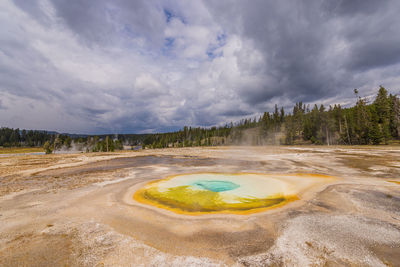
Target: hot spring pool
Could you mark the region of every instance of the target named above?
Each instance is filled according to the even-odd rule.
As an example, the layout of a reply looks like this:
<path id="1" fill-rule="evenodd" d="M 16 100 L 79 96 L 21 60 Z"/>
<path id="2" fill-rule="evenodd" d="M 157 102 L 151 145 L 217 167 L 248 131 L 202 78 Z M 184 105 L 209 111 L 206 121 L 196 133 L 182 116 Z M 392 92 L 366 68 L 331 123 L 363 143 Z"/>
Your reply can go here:
<path id="1" fill-rule="evenodd" d="M 225 213 L 244 214 L 257 212 L 281 206 L 291 201 L 298 199 L 298 193 L 303 189 L 317 182 L 321 182 L 321 177 L 328 178 L 328 176 L 299 174 L 283 175 L 253 174 L 247 173 L 196 173 L 171 176 L 164 179 L 151 182 L 147 184 L 135 192 L 134 199 L 141 203 L 169 210 L 177 213 L 193 215 L 211 213 Z"/>
<path id="2" fill-rule="evenodd" d="M 201 180 L 194 182 L 192 185 L 198 188 L 215 192 L 221 192 L 226 191 L 233 190 L 241 186 L 239 185 L 229 181 L 213 180 Z"/>

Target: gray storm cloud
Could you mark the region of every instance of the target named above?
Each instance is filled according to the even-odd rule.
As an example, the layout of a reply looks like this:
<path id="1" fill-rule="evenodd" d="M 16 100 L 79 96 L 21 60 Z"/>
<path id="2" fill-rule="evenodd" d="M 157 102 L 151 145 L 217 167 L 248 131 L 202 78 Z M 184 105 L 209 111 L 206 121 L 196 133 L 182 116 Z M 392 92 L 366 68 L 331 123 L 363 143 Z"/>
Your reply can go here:
<path id="1" fill-rule="evenodd" d="M 84 133 L 137 132 L 157 132 L 180 128 L 185 125 L 200 126 L 216 125 L 270 111 L 276 103 L 287 108 L 297 101 L 309 103 L 348 103 L 352 97 L 352 88 L 359 88 L 362 94 L 369 95 L 381 84 L 399 94 L 400 76 L 400 1 L 341 1 L 190 1 L 138 1 L 118 0 L 114 1 L 46 0 L 35 1 L 5 0 L 0 3 L 0 122 L 2 126 Z"/>

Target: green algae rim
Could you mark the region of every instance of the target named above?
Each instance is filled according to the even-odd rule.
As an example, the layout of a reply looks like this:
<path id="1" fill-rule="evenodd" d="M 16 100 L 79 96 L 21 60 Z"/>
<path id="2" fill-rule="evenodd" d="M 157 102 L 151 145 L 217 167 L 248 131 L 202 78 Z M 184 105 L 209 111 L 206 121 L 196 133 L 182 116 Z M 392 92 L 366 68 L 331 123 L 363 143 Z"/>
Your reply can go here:
<path id="1" fill-rule="evenodd" d="M 260 199 L 258 198 L 250 198 L 236 197 L 237 203 L 224 202 L 219 193 L 207 190 L 194 190 L 187 186 L 179 186 L 168 189 L 166 192 L 161 192 L 155 188 L 148 188 L 142 193 L 142 197 L 152 202 L 154 202 L 169 209 L 178 209 L 187 212 L 211 212 L 232 211 L 230 212 L 245 211 L 255 209 L 272 207 L 288 200 L 288 197 L 284 197 L 283 195 L 278 195 L 273 197 Z"/>

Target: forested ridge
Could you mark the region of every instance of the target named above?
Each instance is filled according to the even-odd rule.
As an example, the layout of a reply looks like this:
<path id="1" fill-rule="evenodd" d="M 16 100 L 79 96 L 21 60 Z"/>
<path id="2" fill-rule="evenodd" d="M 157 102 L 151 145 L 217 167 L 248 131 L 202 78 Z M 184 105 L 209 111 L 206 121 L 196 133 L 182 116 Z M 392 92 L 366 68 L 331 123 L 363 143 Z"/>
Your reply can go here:
<path id="1" fill-rule="evenodd" d="M 94 136 L 62 134 L 39 131 L 12 129 L 4 127 L 0 129 L 0 146 L 6 147 L 17 146 L 28 146 L 33 147 L 44 146 L 48 153 L 55 149 L 69 149 L 73 147 L 78 150 L 88 151 L 112 151 L 116 149 L 122 149 L 124 145 L 154 148 L 200 146 L 227 145 L 256 145 L 279 144 L 291 145 L 295 144 L 358 145 L 400 143 L 400 101 L 398 96 L 389 94 L 387 90 L 381 86 L 374 100 L 370 104 L 366 98 L 359 97 L 357 89 L 353 90 L 357 99 L 355 106 L 348 108 L 343 108 L 339 105 L 328 106 L 318 105 L 311 107 L 300 102 L 296 104 L 291 112 L 287 112 L 276 105 L 273 113 L 266 112 L 260 117 L 246 119 L 220 127 L 203 128 L 199 127 L 185 127 L 179 131 L 166 133 L 144 134 L 138 134 L 98 135 Z"/>

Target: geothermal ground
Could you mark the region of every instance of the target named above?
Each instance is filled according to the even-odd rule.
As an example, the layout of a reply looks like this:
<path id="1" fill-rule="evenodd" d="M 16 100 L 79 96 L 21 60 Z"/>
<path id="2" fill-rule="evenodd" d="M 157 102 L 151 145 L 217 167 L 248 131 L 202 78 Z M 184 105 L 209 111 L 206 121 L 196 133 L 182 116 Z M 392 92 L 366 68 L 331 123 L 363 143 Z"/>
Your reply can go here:
<path id="1" fill-rule="evenodd" d="M 166 149 L 131 152 L 40 155 L 1 155 L 0 160 L 0 266 L 214 266 L 400 266 L 400 147 L 227 147 Z M 301 173 L 304 179 L 315 176 L 308 174 L 333 177 L 321 182 L 311 184 L 296 191 L 296 199 L 275 207 L 248 213 L 180 213 L 170 209 L 135 201 L 134 194 L 149 183 L 167 177 L 192 173 L 265 174 L 269 177 L 291 177 Z M 189 184 L 208 186 L 213 180 L 207 180 Z M 222 186 L 229 185 L 230 181 L 223 181 Z M 237 185 L 243 180 L 232 180 Z M 184 204 L 191 203 L 189 198 Z"/>

